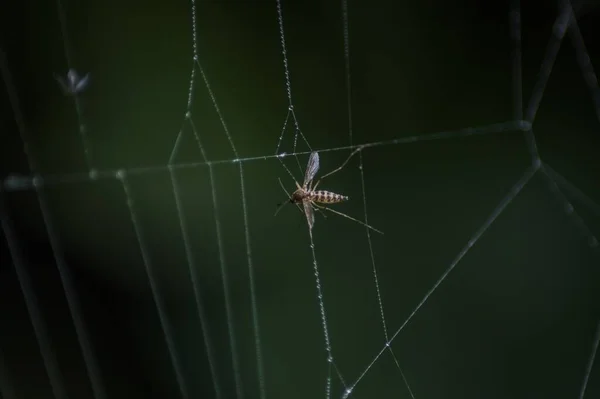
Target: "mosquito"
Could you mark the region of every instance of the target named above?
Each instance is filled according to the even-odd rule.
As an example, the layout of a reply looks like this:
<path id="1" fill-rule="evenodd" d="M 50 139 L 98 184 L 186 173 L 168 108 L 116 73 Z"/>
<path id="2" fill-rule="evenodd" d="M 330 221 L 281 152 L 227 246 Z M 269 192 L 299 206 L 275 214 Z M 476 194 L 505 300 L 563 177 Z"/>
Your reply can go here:
<path id="1" fill-rule="evenodd" d="M 312 152 L 309 158 L 305 173 L 304 181 L 302 186 L 296 181 L 296 190 L 290 195 L 279 178 L 279 181 L 281 186 L 289 198 L 288 200 L 280 203 L 276 211 L 275 216 L 283 206 L 288 203 L 295 204 L 302 211 L 298 204 L 303 204 L 304 213 L 311 231 L 315 221 L 314 211 L 315 209 L 319 211 L 326 210 L 339 215 L 345 217 L 383 235 L 381 231 L 361 221 L 343 213 L 319 204 L 331 204 L 338 203 L 349 200 L 350 197 L 324 190 L 317 190 L 319 183 L 326 177 L 331 175 L 336 172 L 340 171 L 354 154 L 362 149 L 360 146 L 358 149 L 351 153 L 347 160 L 338 168 L 322 176 L 313 187 L 312 183 L 320 165 L 318 152 Z"/>

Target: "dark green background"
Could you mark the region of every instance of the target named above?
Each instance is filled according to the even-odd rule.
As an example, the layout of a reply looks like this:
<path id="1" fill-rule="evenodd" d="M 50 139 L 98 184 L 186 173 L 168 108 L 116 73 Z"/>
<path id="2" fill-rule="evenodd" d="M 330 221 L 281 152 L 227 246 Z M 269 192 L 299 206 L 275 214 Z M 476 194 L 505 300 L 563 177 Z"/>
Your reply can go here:
<path id="1" fill-rule="evenodd" d="M 394 334 L 532 163 L 523 131 L 418 141 L 427 134 L 513 121 L 516 102 L 508 1 L 348 2 L 353 144 L 417 137 L 415 142 L 369 148 L 363 154 L 368 221 L 386 234 L 371 236 L 389 337 Z M 600 254 L 538 172 L 475 244 L 391 344 L 415 398 L 579 398 L 600 317 Z M 91 74 L 91 84 L 81 98 L 94 164 L 101 172 L 158 165 L 158 171 L 129 176 L 132 197 L 173 329 L 190 397 L 215 397 L 195 304 L 170 174 L 165 168 L 185 114 L 192 61 L 191 7 L 189 1 L 104 1 L 63 1 L 74 68 Z M 249 229 L 267 398 L 324 398 L 327 364 L 308 233 L 303 216 L 289 205 L 273 218 L 274 206 L 284 198 L 278 178 L 292 191 L 294 183 L 276 158 L 243 161 L 248 224 L 244 225 L 239 168 L 200 73 L 196 68 L 191 114 L 210 161 L 220 161 L 213 169 L 235 337 L 245 398 L 259 398 L 245 229 Z M 51 213 L 76 287 L 108 397 L 180 397 L 121 183 L 111 176 L 93 181 L 85 178 L 46 187 Z M 196 5 L 198 57 L 241 158 L 273 155 L 289 108 L 275 1 L 198 1 Z M 73 100 L 63 95 L 52 75 L 68 70 L 55 2 L 24 1 L 3 16 L 6 62 L 27 129 L 31 152 L 43 174 L 56 176 L 86 171 Z M 293 103 L 300 127 L 314 150 L 350 145 L 341 1 L 282 1 L 282 7 Z M 353 383 L 385 345 L 385 338 L 365 228 L 342 217 L 318 215 L 313 234 L 335 362 L 348 385 Z M 595 201 L 600 203 L 600 131 L 596 107 L 567 34 L 560 49 L 533 126 L 541 159 Z M 4 193 L 70 398 L 89 398 L 92 394 L 34 191 L 29 189 Z M 236 398 L 208 166 L 177 168 L 176 176 L 202 293 L 223 398 Z M 9 399 L 10 386 L 19 398 L 51 398 L 50 388 L 5 240 L 0 240 L 0 394 Z M 523 104 L 532 97 L 558 12 L 554 2 L 522 2 Z M 407 398 L 411 397 L 391 354 L 385 351 L 355 387 L 352 398 Z M 29 173 L 13 111 L 3 90 L 0 165 L 4 175 Z M 354 217 L 365 219 L 358 156 L 321 187 L 350 196 L 350 201 L 335 208 Z M 594 3 L 573 2 L 592 65 L 600 67 L 599 10 Z M 565 193 L 593 235 L 600 235 L 600 213 L 568 189 Z M 189 124 L 185 123 L 177 164 L 203 161 Z M 324 173 L 338 166 L 350 154 L 347 150 L 321 153 L 321 169 Z M 586 399 L 600 396 L 600 370 L 597 359 L 588 383 Z M 283 134 L 282 151 L 292 152 L 294 131 L 291 120 Z M 341 397 L 341 383 L 333 372 L 332 398 Z M 298 166 L 290 156 L 283 161 L 300 180 Z M 296 151 L 308 151 L 301 140 Z"/>

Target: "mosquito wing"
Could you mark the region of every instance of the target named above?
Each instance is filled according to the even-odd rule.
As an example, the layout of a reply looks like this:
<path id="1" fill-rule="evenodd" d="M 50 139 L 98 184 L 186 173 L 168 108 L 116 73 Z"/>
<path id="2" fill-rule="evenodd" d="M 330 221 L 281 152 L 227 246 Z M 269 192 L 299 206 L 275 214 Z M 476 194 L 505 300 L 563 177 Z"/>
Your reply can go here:
<path id="1" fill-rule="evenodd" d="M 315 221 L 314 212 L 312 205 L 309 201 L 303 201 L 303 204 L 305 213 L 309 227 L 310 230 L 312 230 Z"/>
<path id="2" fill-rule="evenodd" d="M 307 166 L 304 180 L 303 187 L 305 187 L 312 181 L 316 174 L 319 168 L 319 156 L 317 152 L 312 152 L 309 158 L 309 160 Z"/>

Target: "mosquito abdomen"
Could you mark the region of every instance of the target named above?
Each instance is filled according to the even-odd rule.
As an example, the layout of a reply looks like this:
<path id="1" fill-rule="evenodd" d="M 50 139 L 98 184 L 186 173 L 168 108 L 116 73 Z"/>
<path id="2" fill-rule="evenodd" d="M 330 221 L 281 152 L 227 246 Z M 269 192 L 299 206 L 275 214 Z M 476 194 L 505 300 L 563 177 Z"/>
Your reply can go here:
<path id="1" fill-rule="evenodd" d="M 327 191 L 321 190 L 316 191 L 312 191 L 310 194 L 310 199 L 316 202 L 330 204 L 333 203 L 338 203 L 350 199 L 346 196 Z"/>

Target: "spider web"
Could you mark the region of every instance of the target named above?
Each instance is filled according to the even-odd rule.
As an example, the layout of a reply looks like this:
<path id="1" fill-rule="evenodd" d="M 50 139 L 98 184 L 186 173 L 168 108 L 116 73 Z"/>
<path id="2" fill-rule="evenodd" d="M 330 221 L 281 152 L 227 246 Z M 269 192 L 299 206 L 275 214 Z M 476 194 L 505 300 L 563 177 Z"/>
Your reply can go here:
<path id="1" fill-rule="evenodd" d="M 212 62 L 210 30 L 201 47 L 199 29 L 209 23 L 211 13 L 193 1 L 183 8 L 191 26 L 191 69 L 187 58 L 185 113 L 167 114 L 151 131 L 172 131 L 174 120 L 181 128 L 168 137 L 169 144 L 155 146 L 164 160 L 155 166 L 140 166 L 127 144 L 113 158 L 127 160 L 113 168 L 100 154 L 108 148 L 94 133 L 115 134 L 94 110 L 101 96 L 83 92 L 70 97 L 84 172 L 66 173 L 60 167 L 73 168 L 71 157 L 51 168 L 48 157 L 72 144 L 46 142 L 33 134 L 39 127 L 28 118 L 10 66 L 11 52 L 2 51 L 0 67 L 29 172 L 10 171 L 0 192 L 2 227 L 14 269 L 53 396 L 62 399 L 83 392 L 96 399 L 118 395 L 92 329 L 94 316 L 87 313 L 66 252 L 81 243 L 76 236 L 90 228 L 72 212 L 73 201 L 88 203 L 88 210 L 105 209 L 122 223 L 91 234 L 93 246 L 115 234 L 119 239 L 109 247 L 123 258 L 121 266 L 139 271 L 106 271 L 130 289 L 149 296 L 154 314 L 141 320 L 161 326 L 148 339 L 165 366 L 158 385 L 172 385 L 184 399 L 208 392 L 215 397 L 373 397 L 490 396 L 555 394 L 559 397 L 591 397 L 598 388 L 596 357 L 600 336 L 598 301 L 598 241 L 593 229 L 600 207 L 593 197 L 554 167 L 584 182 L 556 150 L 557 138 L 542 132 L 555 122 L 539 115 L 552 87 L 552 73 L 567 36 L 592 100 L 596 134 L 600 113 L 598 84 L 578 21 L 585 16 L 585 3 L 559 2 L 553 25 L 543 32 L 549 38 L 528 100 L 523 108 L 524 64 L 522 57 L 521 6 L 516 0 L 505 10 L 509 17 L 510 53 L 513 110 L 504 121 L 428 133 L 406 133 L 419 119 L 399 124 L 393 114 L 408 117 L 411 111 L 397 109 L 402 99 L 377 101 L 360 73 L 369 69 L 358 60 L 374 42 L 384 47 L 397 39 L 388 33 L 361 44 L 363 9 L 343 0 L 336 12 L 341 24 L 332 23 L 328 32 L 342 39 L 329 47 L 342 62 L 333 69 L 344 99 L 334 98 L 335 115 L 346 115 L 327 124 L 322 115 L 296 92 L 298 86 L 314 73 L 311 56 L 299 44 L 313 39 L 303 26 L 301 5 L 278 2 L 261 5 L 274 23 L 263 34 L 277 44 L 287 105 L 270 116 L 274 153 L 261 144 L 244 144 L 253 155 L 243 156 L 237 147 L 248 139 L 245 119 L 227 111 L 256 99 L 235 100 L 237 89 L 211 77 L 219 67 Z M 90 392 L 70 387 L 55 337 L 30 272 L 15 220 L 29 225 L 33 206 L 38 207 L 73 326 L 84 372 L 90 382 Z M 318 215 L 314 230 L 307 229 L 304 217 L 292 209 L 273 220 L 268 202 L 278 196 L 276 178 L 264 170 L 281 170 L 284 185 L 291 188 L 301 177 L 310 151 L 321 153 L 321 175 L 339 166 L 354 149 L 362 148 L 335 178 L 325 180 L 322 188 L 350 195 L 354 205 L 339 209 L 386 232 L 383 238 L 356 223 L 334 215 Z M 514 329 L 529 327 L 538 343 L 517 372 L 507 372 L 499 366 L 487 374 L 477 370 L 479 361 L 490 367 L 522 360 L 516 355 L 502 357 L 500 351 L 520 349 Z M 75 66 L 71 24 L 79 23 L 66 12 L 79 6 L 58 1 L 55 8 L 67 71 Z M 0 344 L 0 393 L 8 398 L 21 396 L 12 376 L 17 366 L 5 359 L 10 337 Z M 548 387 L 536 385 L 546 378 L 542 362 L 555 355 L 567 357 L 559 372 L 566 384 Z M 550 337 L 573 344 L 568 358 L 565 347 L 543 351 L 551 342 L 541 338 L 560 321 L 585 337 L 559 331 Z M 357 92 L 377 103 L 372 130 L 380 130 L 374 141 L 364 119 L 374 117 L 357 106 Z M 525 152 L 509 162 L 495 155 L 494 146 Z M 518 282 L 520 266 L 538 272 L 536 282 Z M 399 91 L 395 79 L 411 79 L 395 72 L 378 83 L 389 82 L 394 99 Z M 587 154 L 574 138 L 560 148 Z M 112 76 L 135 80 L 135 75 L 116 66 Z M 139 139 L 148 140 L 149 118 L 144 118 Z M 562 206 L 565 219 L 545 225 L 547 216 L 559 214 Z M 551 242 L 578 250 L 544 251 Z M 17 218 L 16 204 L 28 194 L 27 207 Z M 329 126 L 346 133 L 330 142 Z M 559 308 L 565 320 L 541 316 Z M 469 164 L 468 168 L 443 156 L 449 153 Z M 90 91 L 108 77 L 93 76 Z M 432 99 L 431 116 L 442 111 Z M 177 236 L 166 239 L 157 226 Z M 511 178 L 493 173 L 500 166 Z M 494 284 L 494 279 L 507 279 L 505 287 Z M 550 278 L 565 282 L 563 292 Z M 133 281 L 147 281 L 147 287 L 134 286 Z M 585 317 L 567 316 L 578 309 Z M 424 201 L 427 212 L 414 208 Z M 549 98 L 548 113 L 557 108 Z M 538 226 L 531 231 L 521 220 Z M 198 384 L 198 369 L 206 382 Z M 530 263 L 539 255 L 541 265 Z"/>

